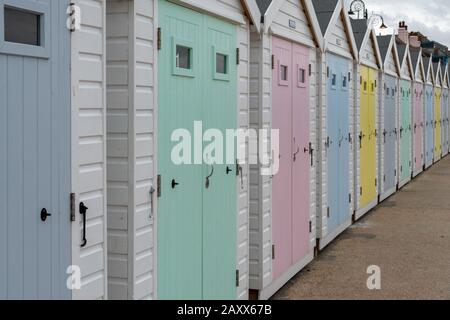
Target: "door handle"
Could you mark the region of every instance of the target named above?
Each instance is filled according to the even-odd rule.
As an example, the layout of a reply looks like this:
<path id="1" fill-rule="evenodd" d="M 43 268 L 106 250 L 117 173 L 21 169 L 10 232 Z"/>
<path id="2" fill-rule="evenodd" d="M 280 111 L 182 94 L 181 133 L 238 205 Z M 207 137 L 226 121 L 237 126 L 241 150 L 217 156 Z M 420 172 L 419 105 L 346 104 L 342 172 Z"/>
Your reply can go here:
<path id="1" fill-rule="evenodd" d="M 79 212 L 83 217 L 83 233 L 81 246 L 82 248 L 86 246 L 87 245 L 86 230 L 86 218 L 88 207 L 87 208 L 83 202 L 81 202 L 79 206 Z"/>
<path id="2" fill-rule="evenodd" d="M 311 160 L 311 166 L 315 165 L 314 164 L 314 149 L 312 147 L 312 143 L 309 143 L 309 152 Z"/>
<path id="3" fill-rule="evenodd" d="M 156 191 L 156 189 L 152 186 L 150 190 L 150 200 L 151 204 L 150 202 L 151 207 L 150 212 L 150 217 L 148 218 L 152 219 L 154 214 L 154 194 Z"/>
<path id="4" fill-rule="evenodd" d="M 44 208 L 41 210 L 40 217 L 42 222 L 45 222 L 46 221 L 48 217 L 52 216 L 52 214 L 48 213 L 46 208 Z"/>
<path id="5" fill-rule="evenodd" d="M 231 167 L 227 166 L 226 170 L 226 174 L 229 175 L 232 171 L 233 170 L 229 168 Z"/>
<path id="6" fill-rule="evenodd" d="M 386 143 L 386 138 L 387 132 L 384 128 L 383 134 L 384 138 L 384 143 Z"/>
<path id="7" fill-rule="evenodd" d="M 171 183 L 172 190 L 173 189 L 175 189 L 179 184 L 174 178 Z"/>
<path id="8" fill-rule="evenodd" d="M 300 151 L 300 147 L 298 145 L 297 147 L 297 151 L 294 153 L 293 158 L 294 163 L 295 162 L 297 157 L 297 155 Z"/>
<path id="9" fill-rule="evenodd" d="M 210 179 L 214 174 L 214 167 L 215 166 L 211 165 L 211 172 L 206 178 L 205 184 L 205 188 L 208 189 L 210 185 Z"/>

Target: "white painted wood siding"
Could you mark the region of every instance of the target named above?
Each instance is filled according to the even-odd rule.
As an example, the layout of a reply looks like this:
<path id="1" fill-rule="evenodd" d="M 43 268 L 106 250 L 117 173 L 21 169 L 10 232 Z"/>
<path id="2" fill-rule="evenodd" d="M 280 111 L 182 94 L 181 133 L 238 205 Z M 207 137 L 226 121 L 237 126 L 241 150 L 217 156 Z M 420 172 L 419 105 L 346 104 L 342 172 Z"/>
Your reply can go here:
<path id="1" fill-rule="evenodd" d="M 268 166 L 250 165 L 250 217 L 249 221 L 250 227 L 250 266 L 249 283 L 250 289 L 261 290 L 272 282 L 272 234 L 271 230 L 272 220 L 271 212 L 272 208 L 272 199 L 271 195 L 272 185 L 272 180 L 270 176 L 265 176 L 261 175 L 261 169 L 268 169 Z M 271 80 L 272 76 L 271 59 L 271 45 L 270 36 L 265 33 L 261 35 L 252 30 L 250 38 L 250 112 L 250 127 L 256 130 L 263 129 L 270 130 L 272 125 L 271 114 Z M 258 143 L 263 143 L 268 144 L 270 140 L 264 140 Z"/>
<path id="2" fill-rule="evenodd" d="M 376 54 L 375 44 L 376 38 L 375 40 L 371 33 L 368 39 L 361 51 L 360 56 L 360 63 L 370 67 L 373 68 L 378 68 L 378 62 Z"/>
<path id="3" fill-rule="evenodd" d="M 73 291 L 73 299 L 107 299 L 106 277 L 107 273 L 106 254 L 107 243 L 106 234 L 106 137 L 105 133 L 106 127 L 105 69 L 106 64 L 105 45 L 105 0 L 77 0 L 73 3 L 81 8 L 81 29 L 72 33 L 71 43 L 72 51 L 72 137 L 73 141 L 72 152 L 72 189 L 76 196 L 76 204 L 83 201 L 88 208 L 86 233 L 88 242 L 86 247 L 80 248 L 82 228 L 81 215 L 76 213 L 76 221 L 72 225 L 72 256 L 73 264 L 81 267 L 82 277 L 82 289 Z"/>
<path id="4" fill-rule="evenodd" d="M 398 73 L 397 64 L 394 57 L 395 57 L 395 52 L 393 47 L 387 54 L 384 67 L 385 72 L 393 76 L 398 76 Z"/>
<path id="5" fill-rule="evenodd" d="M 315 46 L 313 36 L 307 16 L 302 4 L 302 1 L 296 0 L 287 0 L 282 3 L 280 8 L 275 15 L 270 28 L 273 34 L 310 46 Z M 290 23 L 294 23 L 296 28 L 290 27 Z"/>
<path id="6" fill-rule="evenodd" d="M 330 35 L 327 40 L 326 47 L 327 51 L 331 52 L 344 57 L 351 59 L 353 58 L 351 52 L 351 45 L 348 40 L 348 33 L 347 33 L 344 21 L 343 13 L 341 13 L 333 26 L 329 26 L 332 30 Z"/>

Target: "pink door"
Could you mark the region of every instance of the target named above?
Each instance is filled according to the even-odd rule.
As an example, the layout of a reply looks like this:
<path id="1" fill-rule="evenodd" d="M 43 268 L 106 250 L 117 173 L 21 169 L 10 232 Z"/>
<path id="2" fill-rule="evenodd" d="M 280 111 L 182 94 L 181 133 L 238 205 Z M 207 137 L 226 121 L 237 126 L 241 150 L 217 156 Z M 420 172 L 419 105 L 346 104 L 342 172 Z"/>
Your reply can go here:
<path id="1" fill-rule="evenodd" d="M 273 177 L 273 202 L 272 207 L 273 217 L 272 221 L 273 243 L 275 251 L 273 266 L 273 279 L 277 279 L 308 252 L 309 218 L 309 167 L 310 163 L 309 146 L 309 121 L 308 98 L 309 77 L 308 66 L 308 53 L 307 49 L 278 38 L 273 37 L 273 44 L 274 64 L 272 85 L 273 105 L 272 116 L 273 122 L 272 127 L 279 130 L 280 143 L 279 166 L 279 172 Z"/>
<path id="2" fill-rule="evenodd" d="M 415 107 L 414 114 L 414 144 L 415 148 L 414 157 L 414 171 L 420 171 L 424 164 L 423 138 L 423 120 L 424 104 L 423 85 L 416 82 L 414 90 L 414 103 Z"/>
<path id="3" fill-rule="evenodd" d="M 309 250 L 309 215 L 310 209 L 309 192 L 311 160 L 310 161 L 309 114 L 309 52 L 307 48 L 299 45 L 293 44 L 293 67 L 295 68 L 292 89 L 293 87 L 293 112 L 291 117 L 293 133 L 293 152 L 294 152 L 292 173 L 293 179 L 293 221 L 292 225 L 293 229 L 293 264 L 305 257 Z"/>

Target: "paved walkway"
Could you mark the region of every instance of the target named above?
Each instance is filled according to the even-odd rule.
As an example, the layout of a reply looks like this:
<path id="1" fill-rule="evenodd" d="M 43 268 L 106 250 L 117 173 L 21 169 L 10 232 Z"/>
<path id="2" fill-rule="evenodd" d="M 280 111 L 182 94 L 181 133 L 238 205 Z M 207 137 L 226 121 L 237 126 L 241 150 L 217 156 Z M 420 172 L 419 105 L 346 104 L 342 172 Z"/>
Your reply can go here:
<path id="1" fill-rule="evenodd" d="M 275 295 L 273 299 L 450 299 L 450 157 L 446 157 L 364 217 L 339 237 L 322 252 L 319 257 L 294 278 L 281 290 Z M 381 290 L 369 290 L 366 283 L 368 278 L 367 267 L 375 264 L 381 268 Z"/>

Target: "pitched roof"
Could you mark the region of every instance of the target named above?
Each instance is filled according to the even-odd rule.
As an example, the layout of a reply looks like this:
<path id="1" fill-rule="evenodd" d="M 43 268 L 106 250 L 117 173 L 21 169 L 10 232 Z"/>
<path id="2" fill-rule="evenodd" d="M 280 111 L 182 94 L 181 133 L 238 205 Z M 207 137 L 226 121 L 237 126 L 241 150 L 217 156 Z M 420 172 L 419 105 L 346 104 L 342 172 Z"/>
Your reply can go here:
<path id="1" fill-rule="evenodd" d="M 383 62 L 384 62 L 387 56 L 389 47 L 391 42 L 392 36 L 393 35 L 386 35 L 384 36 L 377 36 L 377 39 L 381 55 Z"/>
<path id="2" fill-rule="evenodd" d="M 325 35 L 334 12 L 338 3 L 338 0 L 312 0 L 312 1 L 321 30 L 323 35 Z"/>
<path id="3" fill-rule="evenodd" d="M 410 47 L 410 51 L 411 59 L 413 66 L 414 69 L 416 70 L 416 69 L 420 54 L 420 48 Z"/>
<path id="4" fill-rule="evenodd" d="M 272 1 L 273 0 L 256 0 L 256 2 L 259 8 L 262 15 L 263 16 L 264 16 Z"/>
<path id="5" fill-rule="evenodd" d="M 423 55 L 422 59 L 423 59 L 424 68 L 426 73 L 428 73 L 429 67 L 431 61 L 431 57 L 426 55 Z"/>
<path id="6" fill-rule="evenodd" d="M 368 23 L 367 19 L 350 19 L 355 40 L 358 50 L 360 50 L 368 28 Z"/>
<path id="7" fill-rule="evenodd" d="M 406 52 L 407 44 L 405 43 L 397 37 L 396 38 L 397 49 L 398 53 L 400 62 L 402 65 L 405 57 Z"/>

